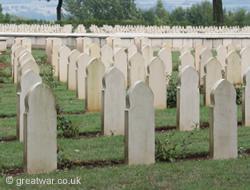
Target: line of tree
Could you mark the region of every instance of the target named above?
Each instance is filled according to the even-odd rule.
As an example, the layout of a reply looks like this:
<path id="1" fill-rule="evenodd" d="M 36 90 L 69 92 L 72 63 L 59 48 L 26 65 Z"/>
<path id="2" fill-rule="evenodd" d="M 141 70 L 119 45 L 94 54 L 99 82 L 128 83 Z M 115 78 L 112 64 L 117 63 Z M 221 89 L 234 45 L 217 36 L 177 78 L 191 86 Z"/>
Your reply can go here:
<path id="1" fill-rule="evenodd" d="M 169 12 L 164 8 L 162 0 L 158 0 L 155 6 L 147 10 L 138 9 L 136 5 L 134 0 L 64 0 L 63 8 L 66 12 L 64 15 L 64 19 L 67 20 L 82 22 L 83 23 L 90 20 L 119 21 L 125 20 L 130 21 L 140 21 L 145 23 L 148 25 L 180 25 L 184 26 L 188 25 L 199 26 L 224 25 L 229 26 L 235 26 L 233 25 L 243 26 L 250 25 L 250 13 L 243 9 L 239 9 L 233 12 L 222 9 L 222 0 L 213 0 L 213 4 L 208 1 L 204 1 L 200 3 L 194 4 L 188 8 L 177 7 L 173 11 Z"/>

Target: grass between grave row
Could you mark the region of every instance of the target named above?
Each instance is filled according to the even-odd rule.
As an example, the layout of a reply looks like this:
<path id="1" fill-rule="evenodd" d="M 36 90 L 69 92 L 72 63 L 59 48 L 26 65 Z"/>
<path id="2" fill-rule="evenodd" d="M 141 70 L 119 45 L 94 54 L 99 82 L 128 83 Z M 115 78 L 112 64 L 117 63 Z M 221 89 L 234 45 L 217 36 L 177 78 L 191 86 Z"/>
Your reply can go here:
<path id="1" fill-rule="evenodd" d="M 69 170 L 63 171 L 59 170 L 48 174 L 34 175 L 22 175 L 14 177 L 14 185 L 5 184 L 6 176 L 0 173 L 0 189 L 19 189 L 19 182 L 23 179 L 34 179 L 37 177 L 40 179 L 69 179 L 80 178 L 81 185 L 31 185 L 25 184 L 20 187 L 27 189 L 38 189 L 42 188 L 51 189 L 151 189 L 250 189 L 250 156 L 244 156 L 243 158 L 224 160 L 211 160 L 207 159 L 203 160 L 195 161 L 190 160 L 172 163 L 156 162 L 156 164 L 147 166 L 143 165 L 129 167 L 122 164 L 116 166 L 107 165 L 102 168 L 100 166 L 92 169 L 86 169 L 86 167 L 79 167 Z M 66 90 L 66 83 L 62 83 L 55 89 L 55 94 L 59 99 L 58 101 L 66 117 L 79 126 L 81 132 L 95 132 L 96 135 L 90 138 L 70 139 L 58 138 L 57 143 L 74 162 L 88 161 L 95 167 L 94 162 L 109 161 L 123 161 L 124 155 L 124 136 L 117 136 L 105 137 L 99 136 L 100 131 L 101 117 L 101 113 L 84 113 L 85 109 L 84 100 L 77 100 L 75 91 L 70 91 Z M 11 83 L 5 83 L 0 85 L 0 139 L 10 136 L 16 136 L 16 86 Z M 191 145 L 186 153 L 200 154 L 209 152 L 209 129 L 203 129 L 201 130 L 195 130 L 191 132 L 167 131 L 160 133 L 156 133 L 156 139 L 165 139 L 167 133 L 174 133 L 173 142 L 180 142 L 183 138 L 187 138 L 190 133 L 193 133 L 190 139 Z M 9 142 L 4 141 L 0 143 L 0 172 L 9 169 L 22 168 L 23 164 L 23 143 L 15 141 Z M 176 126 L 176 108 L 169 108 L 162 110 L 155 110 L 156 126 Z M 250 127 L 238 126 L 238 147 L 250 148 Z M 201 122 L 209 122 L 209 107 L 204 107 L 202 103 L 203 97 L 201 94 L 201 100 L 200 117 Z M 238 120 L 241 120 L 241 106 L 238 106 Z M 177 53 L 173 55 L 173 62 L 178 64 Z M 176 80 L 178 72 L 172 77 Z M 46 65 L 41 67 L 47 69 Z"/>

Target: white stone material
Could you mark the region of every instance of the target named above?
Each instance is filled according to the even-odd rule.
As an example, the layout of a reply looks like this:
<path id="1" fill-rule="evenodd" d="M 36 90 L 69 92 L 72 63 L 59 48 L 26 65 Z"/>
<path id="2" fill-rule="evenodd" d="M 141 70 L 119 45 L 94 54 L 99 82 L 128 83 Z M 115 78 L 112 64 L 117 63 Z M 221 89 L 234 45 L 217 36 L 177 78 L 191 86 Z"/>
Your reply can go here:
<path id="1" fill-rule="evenodd" d="M 143 47 L 141 51 L 143 58 L 144 56 L 145 64 L 145 68 L 147 68 L 147 66 L 150 62 L 153 57 L 153 49 L 148 45 L 147 45 Z"/>
<path id="2" fill-rule="evenodd" d="M 102 79 L 104 75 L 105 71 L 105 67 L 101 60 L 96 58 L 92 58 L 87 66 L 86 71 L 87 76 L 86 77 L 86 81 L 85 86 L 86 84 L 86 91 L 85 89 L 86 94 L 85 99 L 86 97 L 85 104 L 87 113 L 88 112 L 100 112 L 101 110 L 101 97 L 102 83 Z"/>
<path id="3" fill-rule="evenodd" d="M 129 86 L 132 86 L 136 81 L 141 80 L 144 82 L 146 81 L 146 76 L 145 61 L 143 57 L 140 53 L 137 53 L 133 55 L 129 61 Z"/>
<path id="4" fill-rule="evenodd" d="M 101 59 L 102 61 L 105 66 L 106 70 L 110 68 L 111 64 L 113 64 L 113 50 L 109 45 L 105 44 L 101 49 Z"/>
<path id="5" fill-rule="evenodd" d="M 247 71 L 248 67 L 250 67 L 250 47 L 245 47 L 247 48 L 243 48 L 240 53 L 241 59 L 241 81 L 243 84 L 243 77 L 245 72 Z"/>
<path id="6" fill-rule="evenodd" d="M 59 61 L 58 57 L 59 51 L 62 46 L 57 44 L 58 45 L 54 45 L 52 48 L 52 65 L 54 68 L 54 76 L 58 76 L 59 75 L 58 72 L 59 74 L 58 67 L 58 63 L 59 65 L 58 61 Z"/>
<path id="7" fill-rule="evenodd" d="M 24 73 L 28 70 L 32 70 L 36 72 L 38 74 L 40 74 L 40 68 L 36 62 L 32 59 L 27 59 L 29 60 L 24 61 L 22 65 L 19 67 L 18 72 L 18 76 L 19 78 L 22 77 L 23 73 Z"/>
<path id="8" fill-rule="evenodd" d="M 155 163 L 155 116 L 153 104 L 153 100 L 154 98 L 153 93 L 149 87 L 145 83 L 141 81 L 137 81 L 129 90 L 126 97 L 125 123 L 125 162 L 127 165 L 150 164 Z"/>
<path id="9" fill-rule="evenodd" d="M 123 74 L 125 78 L 125 87 L 127 87 L 127 79 L 128 75 L 127 73 L 128 67 L 127 56 L 124 50 L 122 49 L 118 49 L 120 50 L 117 50 L 114 56 L 114 66 L 120 70 Z"/>
<path id="10" fill-rule="evenodd" d="M 82 37 L 78 37 L 77 39 L 76 37 L 76 48 L 79 52 L 83 53 L 83 38 Z"/>
<path id="11" fill-rule="evenodd" d="M 21 52 L 25 50 L 25 48 L 21 46 L 20 46 L 15 50 L 14 54 L 13 65 L 13 78 L 14 76 L 13 80 L 16 85 L 17 82 L 17 73 L 18 59 L 21 53 Z"/>
<path id="12" fill-rule="evenodd" d="M 187 46 L 183 46 L 180 51 L 180 56 L 182 56 L 185 52 L 186 54 L 186 52 L 191 54 L 191 51 L 189 47 Z"/>
<path id="13" fill-rule="evenodd" d="M 244 75 L 243 79 L 243 83 L 242 98 L 242 125 L 245 126 L 250 126 L 250 67 L 248 67 L 248 68 Z"/>
<path id="14" fill-rule="evenodd" d="M 171 47 L 168 43 L 164 43 L 162 46 L 162 48 L 166 49 L 168 52 L 172 52 L 172 48 Z"/>
<path id="15" fill-rule="evenodd" d="M 204 69 L 204 66 L 211 57 L 213 57 L 212 52 L 212 51 L 206 48 L 205 48 L 201 51 L 200 56 L 199 69 L 200 85 L 203 85 Z"/>
<path id="16" fill-rule="evenodd" d="M 128 57 L 127 55 L 128 59 L 129 61 L 131 57 L 136 53 L 137 53 L 137 46 L 136 48 L 135 44 L 132 43 L 128 46 L 127 51 Z"/>
<path id="17" fill-rule="evenodd" d="M 51 64 L 52 59 L 51 55 L 52 51 L 52 42 L 53 38 L 46 38 L 46 44 L 45 49 L 47 57 L 47 63 L 50 64 Z"/>
<path id="18" fill-rule="evenodd" d="M 230 84 L 226 79 L 218 80 L 212 89 L 211 96 L 210 119 L 210 156 L 214 159 L 222 159 L 237 158 L 238 154 L 237 137 L 237 114 L 236 97 L 236 93 L 234 88 L 232 84 Z"/>
<path id="19" fill-rule="evenodd" d="M 58 76 L 58 80 L 61 82 L 67 82 L 67 72 L 68 58 L 71 52 L 71 51 L 67 46 L 63 46 L 59 49 L 58 56 L 58 72 L 59 70 Z"/>
<path id="20" fill-rule="evenodd" d="M 86 72 L 86 68 L 88 64 L 91 59 L 86 53 L 81 53 L 78 57 L 76 61 L 76 90 L 77 98 L 80 99 L 85 99 L 85 84 Z"/>
<path id="21" fill-rule="evenodd" d="M 225 46 L 221 45 L 219 45 L 216 50 L 217 55 L 216 57 L 220 63 L 222 67 L 222 70 L 225 71 L 226 64 L 227 50 Z"/>
<path id="22" fill-rule="evenodd" d="M 46 173 L 51 172 L 57 169 L 57 116 L 55 108 L 55 98 L 51 90 L 45 84 L 37 83 L 31 87 L 25 98 L 24 128 L 24 173 L 31 174 L 35 174 Z"/>
<path id="23" fill-rule="evenodd" d="M 92 44 L 92 39 L 88 37 L 84 37 L 83 40 L 83 53 L 85 53 L 89 55 L 90 55 L 90 48 Z"/>
<path id="24" fill-rule="evenodd" d="M 146 37 L 142 37 L 141 39 L 140 37 L 140 52 L 142 50 L 144 46 L 151 46 L 151 40 Z"/>
<path id="25" fill-rule="evenodd" d="M 17 126 L 16 124 L 17 130 L 17 139 L 22 142 L 23 142 L 23 133 L 24 135 L 23 126 L 23 115 L 25 110 L 24 99 L 29 89 L 35 84 L 39 82 L 42 82 L 42 80 L 38 73 L 34 71 L 29 69 L 30 70 L 25 71 L 21 78 L 20 79 L 17 84 Z"/>
<path id="26" fill-rule="evenodd" d="M 187 67 L 185 66 L 190 66 L 194 68 L 195 68 L 195 60 L 192 54 L 191 53 L 186 51 L 187 52 L 185 52 L 180 56 L 179 61 L 179 71 L 181 71 L 181 69 Z"/>
<path id="27" fill-rule="evenodd" d="M 96 44 L 92 44 L 90 47 L 89 52 L 90 50 L 90 57 L 93 58 L 98 58 L 99 59 L 101 57 L 100 52 L 100 47 Z"/>
<path id="28" fill-rule="evenodd" d="M 241 60 L 237 52 L 231 52 L 227 55 L 226 62 L 226 79 L 233 84 L 236 83 L 240 83 L 241 81 Z"/>
<path id="29" fill-rule="evenodd" d="M 123 73 L 118 69 L 114 67 L 110 67 L 106 72 L 102 80 L 103 87 L 102 92 L 102 110 L 101 131 L 102 135 L 108 136 L 117 135 L 124 135 L 125 125 L 125 118 L 124 114 L 125 106 L 125 98 L 126 94 L 125 85 L 125 79 Z"/>
<path id="30" fill-rule="evenodd" d="M 121 39 L 116 37 L 117 38 L 113 38 L 113 44 L 112 42 L 113 47 L 112 45 L 114 55 L 121 47 L 122 49 L 122 40 Z"/>
<path id="31" fill-rule="evenodd" d="M 67 80 L 67 89 L 70 90 L 76 90 L 76 61 L 78 57 L 80 54 L 80 52 L 79 51 L 75 49 L 76 50 L 74 50 L 69 54 L 68 59 L 68 67 L 67 71 L 68 69 Z"/>
<path id="32" fill-rule="evenodd" d="M 198 72 L 199 70 L 199 66 L 200 58 L 200 54 L 201 52 L 204 48 L 201 43 L 197 43 L 195 46 L 195 67 Z"/>
<path id="33" fill-rule="evenodd" d="M 232 51 L 236 51 L 236 48 L 234 44 L 232 43 L 226 46 L 227 50 L 227 53 L 230 53 Z"/>
<path id="34" fill-rule="evenodd" d="M 200 103 L 199 82 L 199 76 L 197 72 L 194 68 L 190 66 L 186 66 L 186 67 L 182 69 L 178 76 L 177 98 L 177 129 L 181 131 L 188 131 L 193 130 L 195 126 L 200 124 Z"/>
<path id="35" fill-rule="evenodd" d="M 30 38 L 22 38 L 21 41 L 21 46 L 28 50 L 30 53 L 32 49 L 32 45 L 31 40 Z"/>
<path id="36" fill-rule="evenodd" d="M 222 69 L 221 65 L 217 58 L 210 58 L 206 64 L 205 63 L 204 70 L 205 71 L 204 78 L 204 91 L 205 89 L 204 102 L 205 106 L 209 106 L 210 104 L 210 98 L 211 90 L 214 85 L 218 80 L 222 79 L 222 72 L 221 74 Z"/>
<path id="37" fill-rule="evenodd" d="M 162 48 L 158 53 L 158 57 L 161 59 L 165 66 L 165 74 L 167 79 L 166 81 L 168 85 L 169 78 L 172 74 L 172 55 L 171 51 L 170 51 L 166 48 Z"/>
<path id="38" fill-rule="evenodd" d="M 148 84 L 152 91 L 154 95 L 154 108 L 157 109 L 165 109 L 167 104 L 166 84 L 165 67 L 164 63 L 158 58 L 154 57 L 150 62 L 147 68 L 148 70 Z"/>

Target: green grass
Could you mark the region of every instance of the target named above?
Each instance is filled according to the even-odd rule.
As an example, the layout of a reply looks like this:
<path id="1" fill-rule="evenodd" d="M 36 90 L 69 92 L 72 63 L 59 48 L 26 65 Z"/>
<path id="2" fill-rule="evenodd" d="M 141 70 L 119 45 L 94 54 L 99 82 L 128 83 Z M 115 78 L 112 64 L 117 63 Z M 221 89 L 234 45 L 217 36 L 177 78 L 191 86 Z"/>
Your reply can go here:
<path id="1" fill-rule="evenodd" d="M 110 165 L 88 169 L 85 167 L 78 167 L 64 171 L 60 170 L 52 172 L 48 174 L 34 175 L 22 175 L 14 177 L 14 185 L 5 184 L 6 176 L 0 173 L 0 189 L 106 189 L 210 189 L 250 189 L 250 156 L 245 156 L 237 159 L 219 160 L 214 160 L 208 159 L 196 161 L 190 160 L 170 163 L 164 162 L 157 162 L 149 166 L 143 165 L 127 167 L 124 163 L 114 167 Z M 101 113 L 85 113 L 85 101 L 76 99 L 76 91 L 70 91 L 66 89 L 66 83 L 62 83 L 54 91 L 64 115 L 79 127 L 81 133 L 96 132 L 91 138 L 84 137 L 76 139 L 68 138 L 57 138 L 57 144 L 73 162 L 84 162 L 116 161 L 123 161 L 124 157 L 124 136 L 118 136 L 104 137 L 100 136 L 101 128 Z M 9 82 L 0 84 L 0 139 L 16 135 L 16 89 L 15 85 Z M 167 133 L 175 133 L 172 140 L 173 142 L 177 143 L 188 137 L 190 133 L 193 133 L 189 140 L 192 143 L 186 153 L 194 154 L 209 153 L 209 129 L 203 129 L 190 132 L 171 131 L 156 133 L 156 139 L 165 140 Z M 15 141 L 11 142 L 0 142 L 0 170 L 23 168 L 23 143 Z M 19 187 L 16 183 L 23 179 L 34 179 L 37 177 L 40 179 L 71 179 L 80 178 L 81 185 L 37 185 L 25 184 Z M 155 110 L 155 123 L 156 127 L 163 126 L 176 126 L 176 108 L 168 108 L 161 110 Z M 238 148 L 250 148 L 250 127 L 240 126 L 238 129 Z M 209 122 L 210 108 L 203 106 L 203 95 L 201 95 L 200 122 Z M 178 52 L 173 52 L 173 64 L 178 64 Z M 177 81 L 178 72 L 174 71 L 172 75 L 172 80 Z M 241 106 L 238 106 L 238 120 L 241 121 Z M 43 55 L 45 51 L 31 51 L 38 55 Z M 49 66 L 41 66 L 41 71 L 49 69 Z"/>

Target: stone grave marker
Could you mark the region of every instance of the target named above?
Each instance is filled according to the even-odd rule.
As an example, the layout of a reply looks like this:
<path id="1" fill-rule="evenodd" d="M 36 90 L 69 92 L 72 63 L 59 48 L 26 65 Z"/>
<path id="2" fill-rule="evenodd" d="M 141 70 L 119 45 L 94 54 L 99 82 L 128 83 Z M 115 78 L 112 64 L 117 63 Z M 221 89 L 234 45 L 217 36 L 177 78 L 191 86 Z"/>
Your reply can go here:
<path id="1" fill-rule="evenodd" d="M 158 57 L 161 59 L 165 66 L 165 73 L 166 77 L 167 81 L 166 79 L 166 84 L 168 85 L 169 80 L 172 74 L 172 56 L 171 51 L 170 53 L 167 49 L 163 48 L 158 52 Z"/>
<path id="2" fill-rule="evenodd" d="M 102 92 L 102 110 L 101 131 L 102 135 L 108 136 L 117 135 L 124 135 L 125 125 L 124 113 L 125 107 L 125 98 L 126 94 L 125 85 L 125 78 L 123 74 L 120 70 L 115 67 L 110 67 L 106 72 L 102 80 L 103 87 Z"/>
<path id="3" fill-rule="evenodd" d="M 227 54 L 227 50 L 225 46 L 221 45 L 219 45 L 216 50 L 217 56 L 216 56 L 222 67 L 222 70 L 225 71 L 226 61 Z"/>
<path id="4" fill-rule="evenodd" d="M 245 126 L 250 126 L 250 67 L 248 67 L 248 68 L 244 75 L 243 80 L 242 99 L 242 125 Z"/>
<path id="5" fill-rule="evenodd" d="M 136 48 L 135 44 L 131 43 L 128 47 L 127 51 L 128 57 L 127 61 L 128 59 L 129 61 L 131 57 L 136 53 L 137 53 L 137 46 Z"/>
<path id="6" fill-rule="evenodd" d="M 76 90 L 76 61 L 78 57 L 80 54 L 80 52 L 79 51 L 75 49 L 76 50 L 71 51 L 71 52 L 68 57 L 68 67 L 67 71 L 68 69 L 67 80 L 67 86 L 68 90 Z"/>
<path id="7" fill-rule="evenodd" d="M 185 51 L 187 52 L 182 53 L 182 54 L 179 59 L 179 71 L 181 71 L 181 69 L 187 67 L 185 66 L 190 66 L 194 68 L 195 68 L 195 61 L 193 55 L 189 52 Z"/>
<path id="8" fill-rule="evenodd" d="M 58 72 L 59 68 L 58 70 L 59 64 L 59 59 L 58 57 L 59 51 L 62 46 L 57 44 L 58 45 L 54 45 L 52 48 L 52 65 L 54 68 L 54 76 L 58 76 L 59 74 L 59 70 Z"/>
<path id="9" fill-rule="evenodd" d="M 127 56 L 124 50 L 122 49 L 118 49 L 120 50 L 117 50 L 114 56 L 114 66 L 120 70 L 123 74 L 125 78 L 125 87 L 127 87 L 127 78 L 128 74 L 127 73 L 128 67 Z"/>
<path id="10" fill-rule="evenodd" d="M 90 55 L 90 48 L 92 44 L 92 39 L 88 37 L 84 37 L 83 40 L 83 53 L 85 53 L 89 55 Z"/>
<path id="11" fill-rule="evenodd" d="M 98 58 L 99 60 L 100 56 L 100 47 L 96 44 L 92 44 L 90 47 L 90 57 L 93 58 Z"/>
<path id="12" fill-rule="evenodd" d="M 199 70 L 199 65 L 200 59 L 200 55 L 201 51 L 205 48 L 201 45 L 203 44 L 197 43 L 195 46 L 195 67 L 198 72 Z"/>
<path id="13" fill-rule="evenodd" d="M 190 48 L 187 46 L 185 46 L 181 48 L 180 52 L 180 56 L 181 56 L 186 52 L 191 54 Z"/>
<path id="14" fill-rule="evenodd" d="M 248 67 L 250 67 L 250 47 L 245 47 L 247 48 L 243 48 L 240 53 L 241 59 L 241 81 L 243 84 L 243 77 L 245 72 L 247 71 Z"/>
<path id="15" fill-rule="evenodd" d="M 126 98 L 125 123 L 125 162 L 127 165 L 150 164 L 155 163 L 155 116 L 153 104 L 154 98 L 152 90 L 142 81 L 138 81 L 132 85 L 128 91 Z"/>
<path id="16" fill-rule="evenodd" d="M 140 53 L 137 53 L 133 55 L 129 61 L 129 86 L 132 86 L 136 81 L 141 80 L 144 82 L 146 81 L 146 74 L 145 65 L 145 61 L 143 57 Z"/>
<path id="17" fill-rule="evenodd" d="M 101 60 L 96 58 L 92 58 L 87 66 L 86 71 L 87 76 L 86 77 L 86 81 L 85 86 L 86 84 L 86 91 L 85 89 L 86 94 L 85 99 L 86 97 L 85 104 L 87 113 L 88 112 L 100 112 L 101 110 L 101 97 L 102 83 L 102 79 L 104 75 L 105 71 L 105 67 Z"/>
<path id="18" fill-rule="evenodd" d="M 101 49 L 101 59 L 103 63 L 105 65 L 106 71 L 111 65 L 112 63 L 113 65 L 113 50 L 109 45 L 105 44 Z"/>
<path id="19" fill-rule="evenodd" d="M 68 58 L 71 52 L 71 51 L 67 46 L 63 46 L 59 49 L 58 56 L 58 80 L 61 82 L 67 82 L 67 66 L 69 62 L 68 63 Z"/>
<path id="20" fill-rule="evenodd" d="M 165 109 L 166 107 L 167 102 L 166 89 L 166 84 L 165 67 L 164 63 L 158 58 L 156 57 L 152 59 L 147 68 L 148 69 L 148 73 L 147 80 L 148 84 L 152 91 L 154 95 L 154 108 L 157 109 Z"/>
<path id="21" fill-rule="evenodd" d="M 240 83 L 241 81 L 241 62 L 240 58 L 236 52 L 230 52 L 227 57 L 226 60 L 226 76 L 225 78 L 230 82 L 233 84 L 236 83 Z"/>
<path id="22" fill-rule="evenodd" d="M 200 85 L 203 85 L 204 69 L 204 66 L 211 57 L 213 57 L 212 52 L 212 51 L 206 48 L 205 48 L 201 51 L 200 56 L 199 69 Z"/>
<path id="23" fill-rule="evenodd" d="M 172 50 L 171 46 L 167 43 L 163 44 L 162 48 L 166 49 L 167 51 L 171 53 L 172 51 Z"/>
<path id="24" fill-rule="evenodd" d="M 111 39 L 113 40 L 113 44 L 112 42 L 113 47 L 111 48 L 113 48 L 113 52 L 115 55 L 116 51 L 118 51 L 122 46 L 122 40 L 121 39 L 116 37 L 116 38 Z"/>
<path id="25" fill-rule="evenodd" d="M 205 89 L 204 102 L 205 106 L 210 106 L 210 98 L 211 90 L 214 85 L 218 80 L 222 79 L 222 72 L 221 74 L 222 69 L 221 65 L 217 58 L 210 58 L 206 64 L 205 63 L 204 70 L 205 74 L 204 75 L 204 91 Z"/>
<path id="26" fill-rule="evenodd" d="M 85 99 L 85 84 L 86 72 L 86 68 L 88 64 L 91 59 L 86 53 L 81 53 L 78 57 L 76 61 L 76 88 L 77 98 L 80 99 Z"/>
<path id="27" fill-rule="evenodd" d="M 147 68 L 147 66 L 150 62 L 153 57 L 153 50 L 149 45 L 145 45 L 142 49 L 141 51 L 143 58 L 144 56 L 145 64 L 145 68 Z"/>
<path id="28" fill-rule="evenodd" d="M 20 55 L 25 49 L 24 47 L 20 46 L 15 50 L 14 55 L 13 70 L 14 82 L 16 85 L 17 81 L 17 73 L 18 59 Z"/>
<path id="29" fill-rule="evenodd" d="M 178 76 L 177 98 L 177 129 L 181 131 L 188 131 L 193 130 L 196 126 L 200 124 L 200 103 L 199 82 L 199 76 L 197 72 L 194 68 L 190 66 L 186 66 L 186 67 L 182 69 Z"/>
<path id="30" fill-rule="evenodd" d="M 52 51 L 52 42 L 53 38 L 46 38 L 46 44 L 45 49 L 47 57 L 47 63 L 50 64 L 51 64 L 52 59 L 51 55 Z"/>
<path id="31" fill-rule="evenodd" d="M 21 41 L 21 46 L 22 46 L 30 52 L 31 52 L 32 48 L 32 46 L 31 39 L 29 38 L 22 38 Z"/>
<path id="32" fill-rule="evenodd" d="M 51 172 L 57 169 L 57 114 L 55 108 L 55 98 L 51 90 L 45 84 L 41 83 L 37 83 L 31 87 L 25 98 L 24 128 L 24 173 L 31 174 L 35 174 L 46 173 Z"/>
<path id="33" fill-rule="evenodd" d="M 17 130 L 17 140 L 23 142 L 24 137 L 23 136 L 24 133 L 23 128 L 23 116 L 25 109 L 24 99 L 29 89 L 35 84 L 39 82 L 42 82 L 42 80 L 38 73 L 30 69 L 25 71 L 20 79 L 17 84 L 17 126 L 16 124 Z"/>
<path id="34" fill-rule="evenodd" d="M 230 53 L 232 51 L 236 51 L 236 48 L 234 44 L 232 43 L 228 45 L 227 46 L 227 53 Z"/>
<path id="35" fill-rule="evenodd" d="M 236 94 L 235 89 L 231 83 L 224 79 L 219 79 L 213 87 L 211 93 L 210 121 L 210 156 L 214 159 L 222 159 L 237 158 L 238 154 L 237 137 L 237 117 Z"/>

